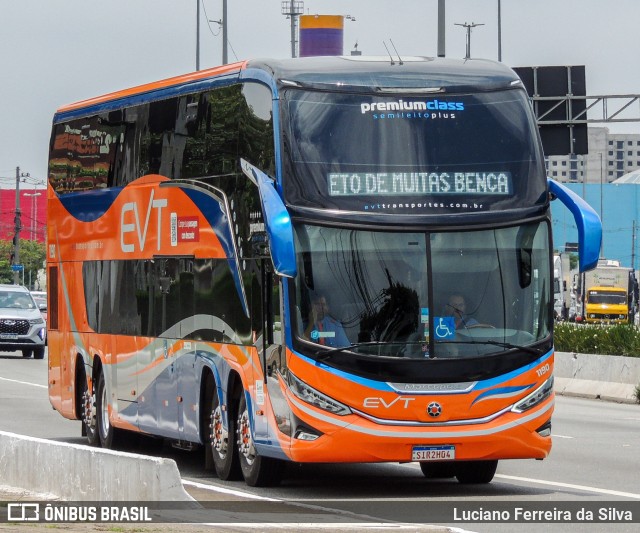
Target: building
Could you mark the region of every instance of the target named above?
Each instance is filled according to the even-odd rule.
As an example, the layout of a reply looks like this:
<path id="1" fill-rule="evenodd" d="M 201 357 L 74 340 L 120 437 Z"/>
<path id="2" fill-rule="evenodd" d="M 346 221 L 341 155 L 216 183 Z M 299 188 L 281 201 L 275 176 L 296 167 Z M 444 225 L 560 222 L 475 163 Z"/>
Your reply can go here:
<path id="1" fill-rule="evenodd" d="M 607 127 L 588 127 L 588 147 L 589 153 L 584 155 L 576 155 L 550 156 L 546 158 L 548 176 L 557 181 L 567 183 L 610 183 L 630 172 L 640 168 L 640 134 L 612 134 Z"/>
<path id="2" fill-rule="evenodd" d="M 36 240 L 41 243 L 45 243 L 46 237 L 46 189 L 20 189 L 21 232 L 19 237 L 24 240 Z M 0 189 L 0 240 L 12 241 L 15 233 L 16 197 L 16 189 Z"/>

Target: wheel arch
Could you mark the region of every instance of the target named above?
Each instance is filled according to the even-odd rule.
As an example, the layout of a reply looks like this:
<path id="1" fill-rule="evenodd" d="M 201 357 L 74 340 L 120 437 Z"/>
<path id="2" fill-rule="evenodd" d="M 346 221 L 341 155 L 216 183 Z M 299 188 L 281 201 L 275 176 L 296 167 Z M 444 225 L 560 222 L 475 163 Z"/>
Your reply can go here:
<path id="1" fill-rule="evenodd" d="M 85 359 L 81 353 L 77 353 L 75 359 L 74 384 L 74 399 L 75 419 L 82 420 L 81 416 L 83 409 L 83 391 L 82 380 L 86 381 L 88 390 L 92 391 L 97 380 L 98 372 L 100 371 L 102 364 L 100 359 L 97 355 L 92 358 L 88 358 L 88 362 L 85 362 Z M 88 378 L 87 365 L 90 370 L 91 382 Z"/>
<path id="2" fill-rule="evenodd" d="M 222 377 L 215 366 L 213 368 L 205 364 L 202 370 L 200 384 L 200 391 L 199 400 L 200 404 L 199 415 L 200 426 L 199 431 L 201 442 L 206 443 L 208 436 L 209 415 L 210 417 L 209 407 L 211 404 L 214 384 L 216 393 L 221 394 L 221 405 L 225 405 L 225 408 L 227 417 L 235 417 L 237 414 L 237 408 L 240 395 L 244 389 L 240 375 L 234 370 L 229 370 L 227 377 Z"/>

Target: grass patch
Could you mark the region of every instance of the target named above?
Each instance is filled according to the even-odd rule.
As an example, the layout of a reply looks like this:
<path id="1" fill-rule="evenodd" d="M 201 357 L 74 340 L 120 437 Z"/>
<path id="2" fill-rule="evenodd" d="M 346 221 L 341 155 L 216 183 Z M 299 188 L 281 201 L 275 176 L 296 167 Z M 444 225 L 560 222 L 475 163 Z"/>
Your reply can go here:
<path id="1" fill-rule="evenodd" d="M 555 350 L 563 352 L 573 352 L 589 354 L 619 355 L 631 357 L 640 357 L 640 329 L 633 325 L 627 324 L 610 325 L 588 324 L 579 324 L 564 322 L 554 324 L 554 336 Z"/>

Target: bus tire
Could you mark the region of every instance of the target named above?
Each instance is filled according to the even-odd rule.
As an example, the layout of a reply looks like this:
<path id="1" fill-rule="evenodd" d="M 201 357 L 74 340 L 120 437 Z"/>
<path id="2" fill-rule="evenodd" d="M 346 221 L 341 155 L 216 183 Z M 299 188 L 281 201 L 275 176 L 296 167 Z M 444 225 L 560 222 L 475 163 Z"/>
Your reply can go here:
<path id="1" fill-rule="evenodd" d="M 445 461 L 441 462 L 420 462 L 420 468 L 425 478 L 430 479 L 446 479 L 455 477 L 457 472 L 457 463 L 450 461 Z"/>
<path id="2" fill-rule="evenodd" d="M 237 434 L 237 442 L 239 453 L 239 460 L 243 476 L 247 485 L 254 487 L 260 487 L 275 486 L 279 484 L 282 479 L 284 464 L 281 460 L 260 456 L 255 449 L 251 432 L 250 422 L 250 418 L 244 393 L 242 393 L 238 409 Z"/>
<path id="3" fill-rule="evenodd" d="M 96 391 L 96 429 L 99 437 L 100 445 L 104 448 L 111 449 L 115 447 L 118 439 L 117 436 L 118 430 L 112 426 L 109 419 L 106 387 L 106 383 L 103 370 L 100 370 Z"/>
<path id="4" fill-rule="evenodd" d="M 209 408 L 209 415 L 208 419 L 209 427 L 208 439 L 207 444 L 208 448 L 207 453 L 211 453 L 213 464 L 217 475 L 221 480 L 230 481 L 242 480 L 242 473 L 240 467 L 237 448 L 234 441 L 235 431 L 235 419 L 232 411 L 227 411 L 227 421 L 228 423 L 227 432 L 225 433 L 223 421 L 223 412 L 220 404 L 216 386 L 213 379 L 210 375 L 207 384 L 207 396 Z"/>
<path id="5" fill-rule="evenodd" d="M 464 484 L 485 484 L 491 482 L 495 474 L 498 463 L 497 459 L 492 461 L 465 461 L 459 463 L 456 475 L 458 482 Z"/>
<path id="6" fill-rule="evenodd" d="M 82 365 L 78 370 L 76 380 L 80 388 L 80 407 L 81 411 L 80 415 L 86 436 L 89 444 L 95 446 L 100 446 L 100 440 L 98 435 L 97 426 L 96 399 L 95 388 L 93 393 L 89 393 L 87 381 L 83 363 L 79 363 Z"/>

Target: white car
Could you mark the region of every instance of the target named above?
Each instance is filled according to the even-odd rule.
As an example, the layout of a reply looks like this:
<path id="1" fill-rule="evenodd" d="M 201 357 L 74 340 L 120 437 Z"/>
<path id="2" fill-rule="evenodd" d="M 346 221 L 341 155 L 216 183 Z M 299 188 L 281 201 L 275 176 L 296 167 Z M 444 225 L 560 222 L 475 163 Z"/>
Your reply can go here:
<path id="1" fill-rule="evenodd" d="M 13 351 L 20 350 L 25 358 L 33 355 L 35 359 L 43 359 L 45 354 L 46 332 L 46 324 L 38 306 L 29 292 L 24 286 L 0 284 L 0 351 Z"/>

